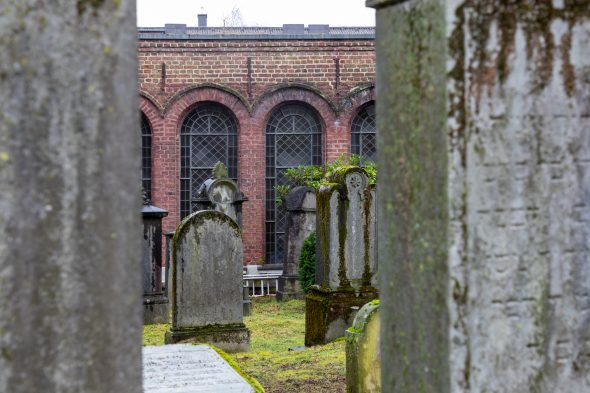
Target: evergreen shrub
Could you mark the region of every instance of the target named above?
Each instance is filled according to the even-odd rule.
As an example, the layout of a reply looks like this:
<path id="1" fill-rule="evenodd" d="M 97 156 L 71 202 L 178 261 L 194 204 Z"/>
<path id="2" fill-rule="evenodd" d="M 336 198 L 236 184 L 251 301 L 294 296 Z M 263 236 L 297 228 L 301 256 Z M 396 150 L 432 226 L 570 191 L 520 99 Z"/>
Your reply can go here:
<path id="1" fill-rule="evenodd" d="M 304 292 L 307 293 L 311 285 L 315 284 L 316 255 L 316 233 L 312 232 L 303 242 L 299 259 L 299 278 L 301 286 Z"/>

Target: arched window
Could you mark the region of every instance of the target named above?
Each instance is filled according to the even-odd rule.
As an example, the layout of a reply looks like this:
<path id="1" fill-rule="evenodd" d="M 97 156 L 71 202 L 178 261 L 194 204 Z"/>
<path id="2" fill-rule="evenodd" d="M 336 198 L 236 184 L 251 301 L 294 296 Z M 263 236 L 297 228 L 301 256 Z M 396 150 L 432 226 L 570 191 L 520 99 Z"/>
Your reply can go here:
<path id="1" fill-rule="evenodd" d="M 194 205 L 193 201 L 199 188 L 211 175 L 213 167 L 218 161 L 223 163 L 227 166 L 229 178 L 237 180 L 237 125 L 232 115 L 221 105 L 206 103 L 198 106 L 187 115 L 182 124 L 180 132 L 181 140 L 181 158 L 180 201 L 181 219 L 193 211 Z"/>
<path id="2" fill-rule="evenodd" d="M 282 263 L 285 252 L 285 233 L 286 215 L 282 208 L 277 209 L 276 200 L 275 186 L 288 184 L 283 174 L 286 169 L 302 165 L 321 165 L 323 161 L 322 154 L 322 130 L 319 120 L 312 110 L 303 105 L 293 103 L 278 107 L 274 110 L 266 127 L 266 244 L 266 263 Z"/>
<path id="3" fill-rule="evenodd" d="M 362 107 L 353 120 L 351 130 L 351 153 L 359 155 L 364 159 L 372 161 L 376 161 L 377 157 L 376 150 L 376 130 L 375 107 L 374 102 Z"/>
<path id="4" fill-rule="evenodd" d="M 146 115 L 142 111 L 141 116 L 141 130 L 142 152 L 142 186 L 145 193 L 148 199 L 151 199 L 151 159 L 152 133 L 150 125 Z"/>

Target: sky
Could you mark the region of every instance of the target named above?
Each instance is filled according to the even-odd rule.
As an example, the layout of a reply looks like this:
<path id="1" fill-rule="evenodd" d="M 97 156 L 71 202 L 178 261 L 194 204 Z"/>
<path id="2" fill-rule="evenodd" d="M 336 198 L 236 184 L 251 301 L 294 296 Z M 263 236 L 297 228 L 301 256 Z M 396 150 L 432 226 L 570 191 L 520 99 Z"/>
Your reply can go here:
<path id="1" fill-rule="evenodd" d="M 313 24 L 328 24 L 332 26 L 375 26 L 375 11 L 365 7 L 365 0 L 137 0 L 137 26 L 142 27 L 162 27 L 167 23 L 182 23 L 192 26 L 197 26 L 197 14 L 201 13 L 201 8 L 208 16 L 208 26 L 222 26 L 224 17 L 228 16 L 234 7 L 239 9 L 245 26 L 255 26 L 270 27 L 296 23 L 308 25 Z"/>

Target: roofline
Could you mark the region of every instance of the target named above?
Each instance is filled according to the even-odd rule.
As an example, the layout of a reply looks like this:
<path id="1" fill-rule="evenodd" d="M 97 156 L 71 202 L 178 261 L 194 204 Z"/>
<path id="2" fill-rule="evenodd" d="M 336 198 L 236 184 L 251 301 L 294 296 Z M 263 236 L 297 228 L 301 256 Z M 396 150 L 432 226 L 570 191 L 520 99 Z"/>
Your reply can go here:
<path id="1" fill-rule="evenodd" d="M 312 35 L 295 35 L 291 34 L 279 35 L 266 35 L 262 34 L 258 35 L 234 35 L 230 34 L 210 35 L 205 36 L 201 35 L 175 34 L 148 34 L 140 33 L 138 36 L 140 40 L 300 40 L 375 40 L 375 34 L 338 35 L 322 34 L 310 36 Z"/>
<path id="2" fill-rule="evenodd" d="M 327 25 L 319 25 L 307 27 L 300 25 L 294 27 L 287 25 L 280 27 L 188 27 L 183 24 L 171 24 L 164 27 L 137 27 L 139 40 L 375 40 L 375 28 L 371 26 L 365 27 L 331 27 Z"/>

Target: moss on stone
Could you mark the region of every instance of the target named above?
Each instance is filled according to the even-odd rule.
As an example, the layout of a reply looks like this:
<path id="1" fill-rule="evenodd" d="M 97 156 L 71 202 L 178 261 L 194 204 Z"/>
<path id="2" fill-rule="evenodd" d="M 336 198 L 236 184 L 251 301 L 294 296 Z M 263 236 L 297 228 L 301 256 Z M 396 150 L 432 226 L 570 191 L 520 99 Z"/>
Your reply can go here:
<path id="1" fill-rule="evenodd" d="M 331 324 L 338 319 L 352 322 L 351 314 L 355 312 L 355 307 L 360 308 L 378 296 L 376 291 L 357 292 L 351 291 L 327 291 L 312 287 L 311 291 L 305 296 L 306 305 L 305 345 L 310 346 L 328 343 L 326 336 Z"/>
<path id="2" fill-rule="evenodd" d="M 348 232 L 347 223 L 347 219 L 349 208 L 349 201 L 347 196 L 347 192 L 342 192 L 343 190 L 339 191 L 338 211 L 337 209 L 338 217 L 338 239 L 339 243 L 338 254 L 339 260 L 338 271 L 339 283 L 338 290 L 351 290 L 352 288 L 350 281 L 347 276 L 346 263 L 346 244 Z"/>
<path id="3" fill-rule="evenodd" d="M 475 76 L 474 80 L 477 102 L 481 96 L 484 87 L 493 85 L 496 76 L 500 83 L 504 82 L 510 73 L 509 58 L 515 49 L 515 40 L 517 28 L 522 28 L 525 36 L 527 57 L 535 64 L 534 72 L 536 89 L 543 89 L 551 79 L 553 72 L 556 43 L 551 29 L 554 21 L 562 20 L 568 24 L 569 30 L 561 44 L 562 68 L 561 72 L 564 79 L 564 89 L 569 96 L 573 94 L 576 76 L 569 60 L 570 46 L 566 39 L 577 22 L 590 17 L 590 9 L 586 2 L 577 0 L 565 0 L 562 6 L 555 6 L 549 1 L 541 0 L 508 2 L 499 0 L 470 0 L 460 10 L 473 9 L 468 25 L 471 36 L 475 42 L 475 56 L 478 66 L 470 67 Z M 495 58 L 487 49 L 491 28 L 494 24 L 498 27 L 499 47 Z M 464 30 L 464 23 L 455 26 L 450 44 L 452 50 L 459 42 L 453 42 L 460 34 L 457 29 Z"/>
<path id="4" fill-rule="evenodd" d="M 243 371 L 234 359 L 234 358 L 221 349 L 213 345 L 207 344 L 212 348 L 241 376 L 246 380 L 248 384 L 254 388 L 256 393 L 265 393 L 264 389 L 260 383 L 254 378 Z"/>
<path id="5" fill-rule="evenodd" d="M 316 277 L 319 271 L 322 273 L 322 279 L 319 283 L 316 278 L 316 283 L 323 288 L 329 288 L 328 265 L 329 258 L 328 241 L 329 241 L 328 237 L 330 222 L 330 200 L 333 192 L 335 192 L 335 188 L 330 186 L 323 186 L 316 194 L 316 209 L 317 219 L 316 217 L 317 240 L 320 250 L 320 258 L 318 258 L 318 265 L 315 266 L 320 268 L 316 270 Z"/>
<path id="6" fill-rule="evenodd" d="M 362 278 L 362 287 L 370 287 L 373 274 L 370 268 L 370 247 L 371 245 L 369 229 L 371 226 L 371 212 L 370 208 L 373 202 L 372 192 L 374 185 L 368 187 L 363 191 L 364 193 L 363 207 L 364 219 L 363 237 L 364 245 L 364 253 L 363 257 L 364 261 L 364 266 Z"/>
<path id="7" fill-rule="evenodd" d="M 1 351 L 0 352 L 1 353 L 3 358 L 7 361 L 11 361 L 12 359 L 12 353 L 9 348 L 3 347 Z"/>
<path id="8" fill-rule="evenodd" d="M 345 179 L 347 174 L 356 172 L 361 174 L 368 178 L 367 171 L 363 168 L 357 166 L 351 165 L 344 165 L 334 169 L 327 177 L 328 182 L 339 185 L 345 186 Z"/>
<path id="9" fill-rule="evenodd" d="M 376 42 L 379 69 L 377 79 L 378 99 L 377 112 L 379 157 L 379 199 L 378 216 L 386 214 L 389 219 L 379 221 L 379 258 L 392 263 L 379 265 L 381 299 L 391 305 L 390 312 L 383 316 L 384 328 L 381 335 L 393 349 L 383 353 L 385 366 L 389 371 L 383 376 L 384 386 L 395 386 L 397 391 L 430 392 L 444 393 L 449 391 L 449 344 L 445 329 L 439 327 L 448 325 L 449 315 L 447 307 L 448 251 L 448 145 L 446 131 L 448 115 L 447 98 L 447 42 L 445 3 L 433 0 L 406 2 L 401 6 L 380 9 L 377 16 L 377 36 L 391 38 Z"/>
<path id="10" fill-rule="evenodd" d="M 346 331 L 346 355 L 347 377 L 347 391 L 351 393 L 361 393 L 367 391 L 381 391 L 380 386 L 380 376 L 381 366 L 378 346 L 380 333 L 379 310 L 379 306 L 369 302 L 360 309 L 354 321 L 354 325 Z"/>
<path id="11" fill-rule="evenodd" d="M 102 6 L 105 0 L 77 0 L 77 7 L 78 15 L 82 15 L 87 10 L 85 9 L 91 8 L 95 10 Z"/>

